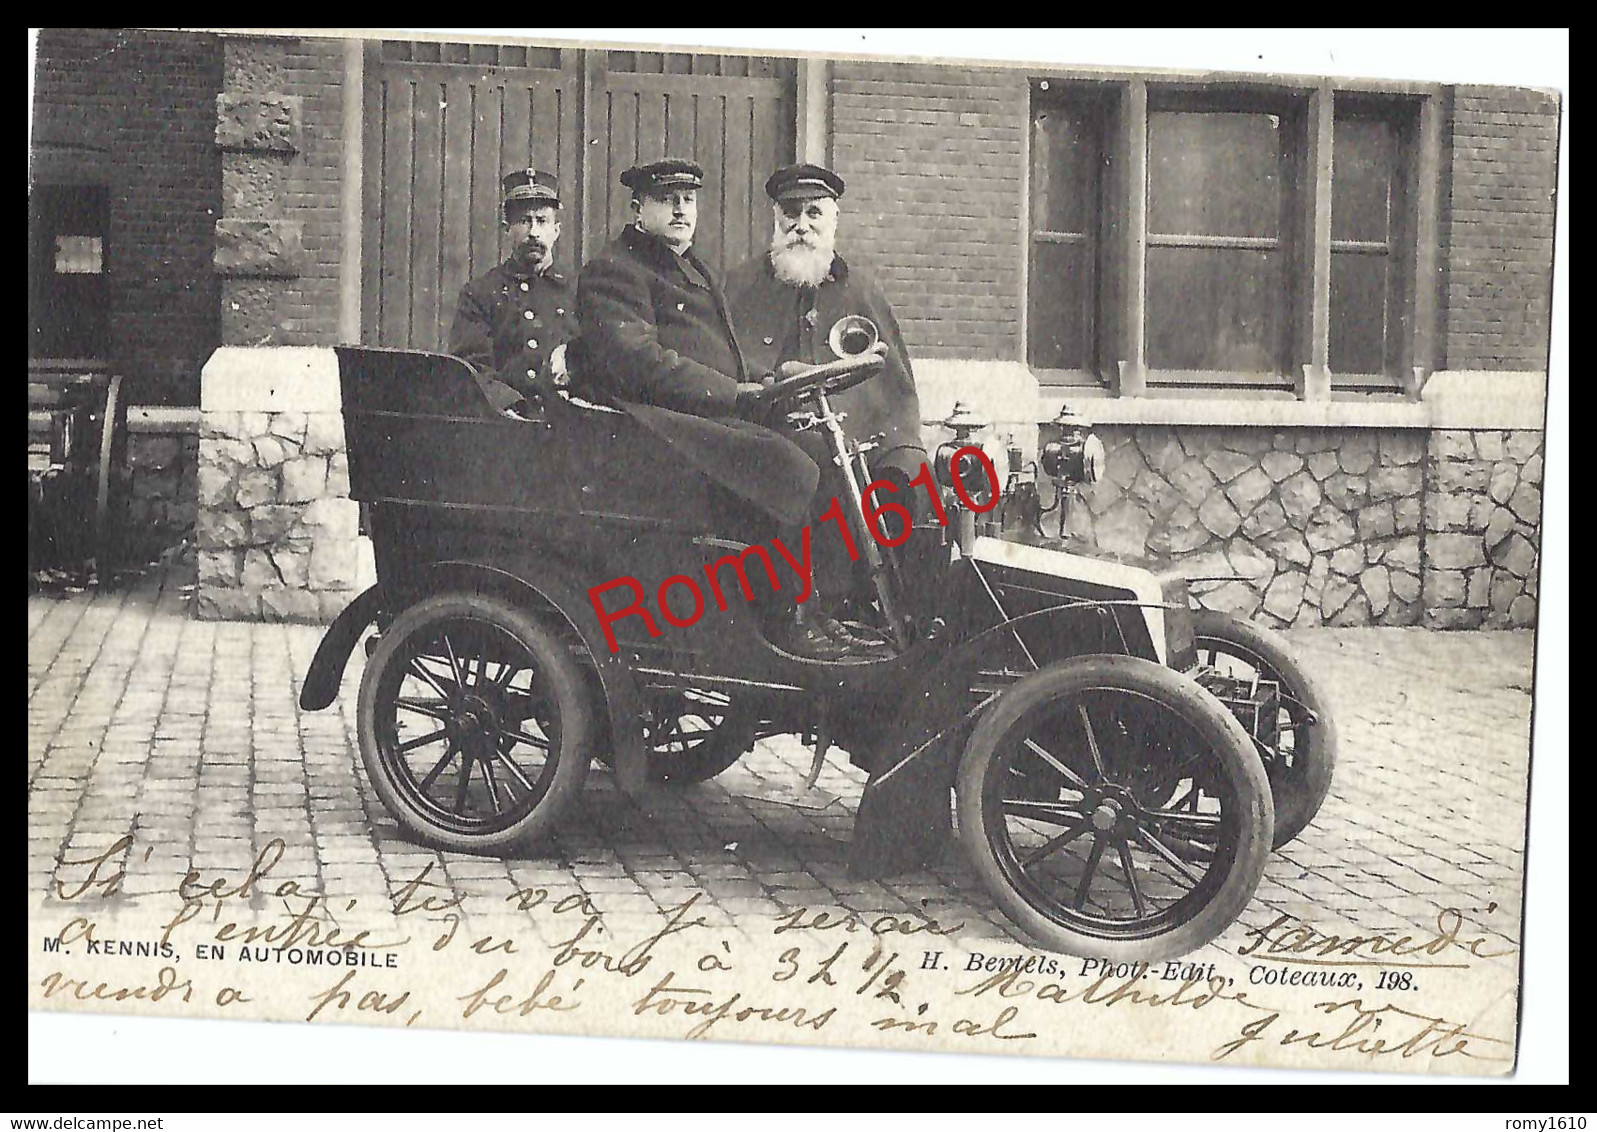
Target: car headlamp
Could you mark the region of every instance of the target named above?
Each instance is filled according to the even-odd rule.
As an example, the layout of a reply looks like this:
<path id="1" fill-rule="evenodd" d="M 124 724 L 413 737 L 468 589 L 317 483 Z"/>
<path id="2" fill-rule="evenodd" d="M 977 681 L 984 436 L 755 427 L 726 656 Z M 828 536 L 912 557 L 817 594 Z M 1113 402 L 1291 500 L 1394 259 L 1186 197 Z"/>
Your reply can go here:
<path id="1" fill-rule="evenodd" d="M 1102 443 L 1083 419 L 1065 404 L 1053 423 L 1059 430 L 1058 437 L 1044 445 L 1040 455 L 1040 465 L 1045 475 L 1057 482 L 1069 482 L 1088 485 L 1097 483 L 1102 475 L 1106 459 L 1106 453 Z"/>

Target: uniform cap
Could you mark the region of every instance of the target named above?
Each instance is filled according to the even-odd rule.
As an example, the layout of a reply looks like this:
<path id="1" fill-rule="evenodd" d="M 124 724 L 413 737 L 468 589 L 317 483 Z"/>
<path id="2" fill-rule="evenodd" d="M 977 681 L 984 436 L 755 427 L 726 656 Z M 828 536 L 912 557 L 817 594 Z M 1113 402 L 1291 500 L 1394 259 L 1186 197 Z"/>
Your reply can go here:
<path id="1" fill-rule="evenodd" d="M 516 170 L 504 176 L 502 180 L 503 200 L 505 205 L 520 201 L 530 201 L 560 207 L 558 182 L 555 174 L 530 167 Z"/>
<path id="2" fill-rule="evenodd" d="M 839 175 L 824 167 L 812 164 L 796 164 L 777 169 L 765 183 L 765 191 L 773 201 L 808 200 L 821 197 L 840 198 L 844 193 L 845 183 Z"/>
<path id="3" fill-rule="evenodd" d="M 698 164 L 682 159 L 669 158 L 659 161 L 627 169 L 620 176 L 620 183 L 637 195 L 679 188 L 700 188 L 703 183 L 703 170 Z"/>

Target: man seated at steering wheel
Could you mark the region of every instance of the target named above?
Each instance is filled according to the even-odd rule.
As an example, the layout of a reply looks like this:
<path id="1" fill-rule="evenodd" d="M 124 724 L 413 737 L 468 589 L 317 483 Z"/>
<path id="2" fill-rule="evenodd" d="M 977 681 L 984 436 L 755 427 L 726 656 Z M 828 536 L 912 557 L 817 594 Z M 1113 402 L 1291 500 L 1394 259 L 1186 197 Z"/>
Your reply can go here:
<path id="1" fill-rule="evenodd" d="M 578 386 L 604 394 L 709 479 L 717 530 L 752 543 L 797 530 L 808 518 L 820 472 L 815 460 L 790 439 L 759 423 L 770 411 L 768 383 L 751 377 L 718 281 L 692 248 L 703 169 L 689 160 L 667 159 L 626 170 L 619 179 L 631 192 L 632 223 L 581 270 L 577 294 L 578 335 L 567 356 Z M 772 641 L 793 654 L 816 659 L 841 659 L 858 650 L 786 616 L 772 622 Z"/>

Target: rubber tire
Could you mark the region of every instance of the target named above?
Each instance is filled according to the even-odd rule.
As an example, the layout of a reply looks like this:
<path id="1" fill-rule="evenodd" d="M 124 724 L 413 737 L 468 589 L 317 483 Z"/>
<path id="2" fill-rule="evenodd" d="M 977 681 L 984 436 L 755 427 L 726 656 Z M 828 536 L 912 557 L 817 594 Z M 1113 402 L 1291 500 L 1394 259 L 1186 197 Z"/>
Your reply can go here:
<path id="1" fill-rule="evenodd" d="M 708 781 L 728 769 L 753 748 L 758 721 L 749 713 L 741 711 L 733 703 L 722 721 L 700 745 L 687 752 L 665 753 L 652 748 L 647 748 L 648 770 L 650 781 L 668 786 L 685 786 Z"/>
<path id="2" fill-rule="evenodd" d="M 1248 906 L 1262 877 L 1270 849 L 1274 818 L 1269 788 L 1260 757 L 1250 737 L 1220 701 L 1189 678 L 1157 663 L 1123 655 L 1093 654 L 1044 668 L 1015 683 L 980 717 L 965 748 L 958 773 L 956 802 L 960 837 L 969 860 L 991 896 L 1010 919 L 1045 947 L 1079 957 L 1100 957 L 1120 962 L 1168 960 L 1193 952 L 1225 931 Z M 1118 688 L 1141 693 L 1175 710 L 1226 757 L 1244 821 L 1235 862 L 1214 897 L 1191 920 L 1151 940 L 1107 940 L 1060 925 L 1030 906 L 1008 881 L 988 845 L 982 801 L 984 778 L 1002 737 L 1024 716 L 1049 700 L 1090 688 Z"/>
<path id="3" fill-rule="evenodd" d="M 422 840 L 448 850 L 493 854 L 546 835 L 580 792 L 586 778 L 595 732 L 593 707 L 579 668 L 567 647 L 525 611 L 497 597 L 478 593 L 456 593 L 430 597 L 404 610 L 381 636 L 365 667 L 358 700 L 357 727 L 361 755 L 369 777 L 383 803 L 404 828 Z M 376 744 L 376 694 L 384 671 L 407 638 L 436 621 L 462 617 L 485 620 L 511 633 L 532 652 L 538 678 L 558 699 L 561 723 L 560 749 L 549 754 L 557 760 L 553 779 L 542 800 L 527 815 L 505 830 L 479 836 L 441 828 L 410 807 L 390 778 Z"/>
<path id="4" fill-rule="evenodd" d="M 1275 808 L 1276 820 L 1273 848 L 1278 849 L 1297 837 L 1313 820 L 1327 796 L 1332 781 L 1338 741 L 1333 718 L 1324 691 L 1297 663 L 1287 642 L 1279 634 L 1218 611 L 1196 610 L 1193 614 L 1194 633 L 1201 651 L 1205 639 L 1238 645 L 1258 655 L 1273 670 L 1283 686 L 1283 692 L 1311 710 L 1319 722 L 1306 727 L 1307 741 L 1290 778 L 1266 765 Z"/>

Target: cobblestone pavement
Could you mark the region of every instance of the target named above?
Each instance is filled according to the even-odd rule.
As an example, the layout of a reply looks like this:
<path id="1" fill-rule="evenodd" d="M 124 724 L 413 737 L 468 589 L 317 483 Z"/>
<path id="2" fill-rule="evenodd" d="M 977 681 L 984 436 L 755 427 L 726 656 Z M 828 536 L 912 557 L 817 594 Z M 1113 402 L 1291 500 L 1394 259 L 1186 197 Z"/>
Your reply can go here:
<path id="1" fill-rule="evenodd" d="M 373 792 L 357 752 L 354 710 L 363 656 L 352 659 L 336 710 L 301 714 L 296 693 L 321 634 L 318 627 L 191 621 L 178 575 L 156 572 L 122 591 L 29 596 L 29 886 L 42 894 L 67 860 L 83 860 L 132 832 L 126 895 L 134 901 L 173 889 L 188 869 L 239 876 L 274 837 L 287 846 L 271 875 L 380 907 L 425 867 L 465 899 L 466 918 L 501 915 L 509 885 L 585 892 L 606 915 L 649 914 L 703 891 L 733 926 L 798 906 L 842 906 L 866 915 L 912 910 L 967 927 L 961 942 L 1024 940 L 991 904 L 956 847 L 926 872 L 882 883 L 857 881 L 847 871 L 847 842 L 864 776 L 834 754 L 819 783 L 840 799 L 821 811 L 771 800 L 772 790 L 802 780 L 810 753 L 789 736 L 769 741 L 713 782 L 632 802 L 597 765 L 582 797 L 553 844 L 511 860 L 434 852 L 405 839 Z M 1440 908 L 1460 908 L 1496 937 L 1518 944 L 1520 918 L 1533 638 L 1529 632 L 1438 633 L 1415 629 L 1316 629 L 1289 634 L 1303 662 L 1329 692 L 1340 731 L 1340 759 L 1330 797 L 1312 827 L 1271 859 L 1263 882 L 1242 920 L 1213 945 L 1236 950 L 1248 925 L 1263 926 L 1285 911 L 1330 932 L 1435 927 Z"/>

